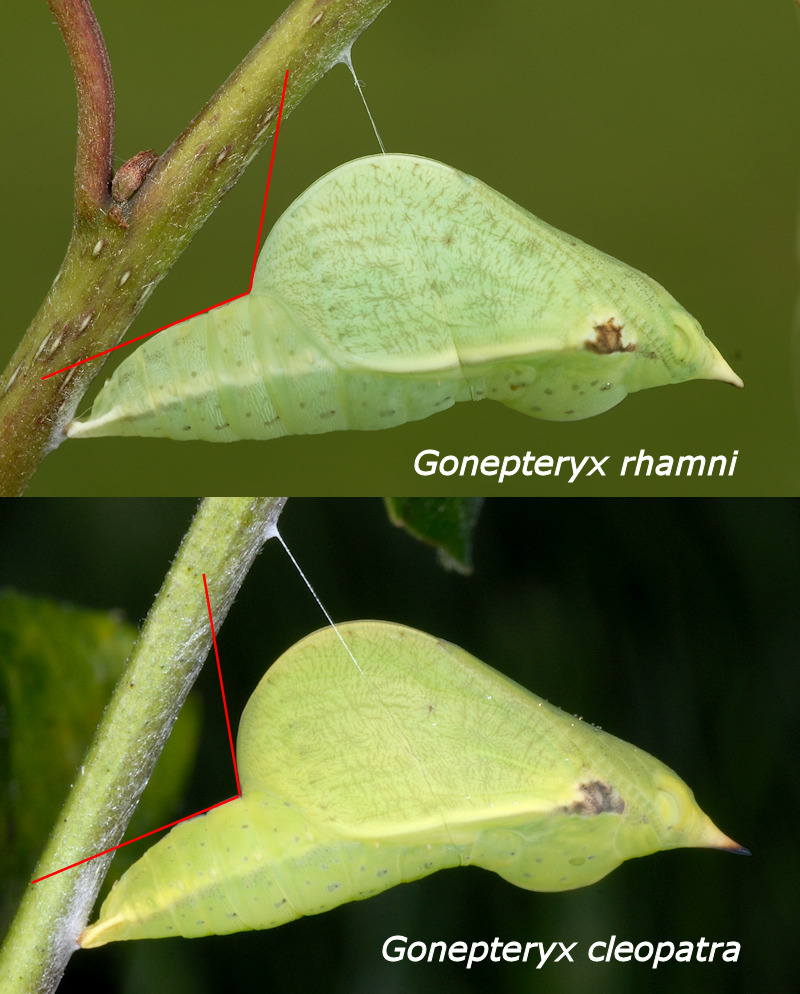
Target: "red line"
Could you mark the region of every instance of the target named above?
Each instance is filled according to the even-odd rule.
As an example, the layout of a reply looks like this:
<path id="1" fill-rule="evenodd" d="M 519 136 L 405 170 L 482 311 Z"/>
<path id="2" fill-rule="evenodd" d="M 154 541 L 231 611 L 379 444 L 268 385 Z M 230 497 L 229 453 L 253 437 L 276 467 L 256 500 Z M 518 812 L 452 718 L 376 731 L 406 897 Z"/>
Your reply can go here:
<path id="1" fill-rule="evenodd" d="M 207 603 L 213 643 L 219 677 L 221 694 L 227 728 L 233 766 L 237 789 L 237 796 L 241 796 L 241 791 L 229 717 L 216 639 L 206 577 L 203 573 L 203 581 Z"/>
<path id="2" fill-rule="evenodd" d="M 44 875 L 31 881 L 31 885 L 41 881 L 121 848 L 205 813 L 215 808 L 226 804 L 241 797 L 241 792 L 225 693 L 210 603 L 206 574 L 202 574 L 214 650 L 217 664 L 223 705 L 227 727 L 237 791 L 236 795 L 167 824 L 131 839 Z"/>
<path id="3" fill-rule="evenodd" d="M 131 839 L 90 856 L 31 881 L 31 884 L 35 884 L 50 877 L 57 875 L 84 863 L 89 862 L 99 857 L 169 828 L 203 814 L 213 809 L 238 799 L 240 795 L 237 795 L 187 816 Z"/>
<path id="4" fill-rule="evenodd" d="M 55 376 L 126 346 L 144 339 L 199 315 L 206 313 L 249 294 L 252 288 L 262 231 L 279 130 L 282 117 L 285 96 L 289 73 L 288 68 L 285 76 L 273 143 L 264 198 L 258 232 L 255 256 L 252 268 L 248 291 L 243 292 L 209 307 L 147 333 L 138 336 L 42 376 L 42 381 Z"/>
<path id="5" fill-rule="evenodd" d="M 270 162 L 257 239 L 253 265 L 250 280 L 248 293 L 252 290 L 254 275 L 258 257 L 270 183 L 273 167 L 278 136 L 282 115 L 285 95 L 289 73 L 287 68 L 285 76 L 277 121 Z"/>

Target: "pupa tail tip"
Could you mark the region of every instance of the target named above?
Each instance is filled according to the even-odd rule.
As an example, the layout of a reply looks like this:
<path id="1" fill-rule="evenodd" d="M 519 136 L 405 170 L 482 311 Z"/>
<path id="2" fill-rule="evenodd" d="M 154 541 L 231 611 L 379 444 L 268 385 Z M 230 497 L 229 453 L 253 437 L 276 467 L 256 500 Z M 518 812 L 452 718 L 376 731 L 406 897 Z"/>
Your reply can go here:
<path id="1" fill-rule="evenodd" d="M 718 350 L 714 348 L 713 362 L 705 376 L 705 378 L 727 383 L 735 387 L 740 389 L 744 388 L 744 381 L 733 370 Z"/>
<path id="2" fill-rule="evenodd" d="M 752 855 L 751 851 L 747 848 L 737 843 L 732 840 L 728 839 L 726 844 L 712 847 L 718 849 L 740 855 L 748 856 Z"/>
<path id="3" fill-rule="evenodd" d="M 722 832 L 709 820 L 706 827 L 701 844 L 705 848 L 711 848 L 736 854 L 751 856 L 751 851 L 733 840 Z"/>

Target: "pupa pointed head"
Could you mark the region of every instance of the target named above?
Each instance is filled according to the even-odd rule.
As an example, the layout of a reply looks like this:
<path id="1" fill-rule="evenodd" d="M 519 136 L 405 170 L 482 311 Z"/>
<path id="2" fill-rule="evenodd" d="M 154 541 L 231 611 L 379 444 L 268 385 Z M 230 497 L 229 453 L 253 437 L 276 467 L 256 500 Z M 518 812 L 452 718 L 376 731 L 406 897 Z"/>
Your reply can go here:
<path id="1" fill-rule="evenodd" d="M 691 789 L 668 767 L 660 766 L 655 775 L 656 794 L 654 798 L 652 814 L 652 825 L 659 837 L 662 849 L 685 847 L 712 848 L 749 855 L 749 851 L 722 833 L 698 805 Z"/>

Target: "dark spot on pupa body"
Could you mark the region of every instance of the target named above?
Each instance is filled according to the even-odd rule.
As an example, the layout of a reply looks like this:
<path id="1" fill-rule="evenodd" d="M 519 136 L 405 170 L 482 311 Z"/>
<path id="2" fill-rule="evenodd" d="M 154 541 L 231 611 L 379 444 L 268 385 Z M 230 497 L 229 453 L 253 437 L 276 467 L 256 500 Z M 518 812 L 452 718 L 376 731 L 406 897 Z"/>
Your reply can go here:
<path id="1" fill-rule="evenodd" d="M 611 317 L 604 323 L 593 327 L 597 338 L 588 341 L 584 344 L 586 349 L 597 354 L 610 354 L 618 352 L 634 352 L 637 347 L 634 342 L 627 345 L 622 345 L 622 332 L 625 326 L 617 324 L 615 318 Z"/>
<path id="2" fill-rule="evenodd" d="M 614 786 L 598 781 L 579 784 L 580 798 L 573 803 L 560 809 L 563 813 L 579 815 L 589 817 L 609 812 L 620 814 L 625 811 L 625 802 Z"/>

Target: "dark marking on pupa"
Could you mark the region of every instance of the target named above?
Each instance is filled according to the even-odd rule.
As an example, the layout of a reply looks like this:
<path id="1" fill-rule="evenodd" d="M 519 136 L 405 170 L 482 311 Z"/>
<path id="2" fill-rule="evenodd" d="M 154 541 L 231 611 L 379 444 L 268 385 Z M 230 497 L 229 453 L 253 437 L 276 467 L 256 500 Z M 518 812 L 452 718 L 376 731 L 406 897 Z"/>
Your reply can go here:
<path id="1" fill-rule="evenodd" d="M 610 354 L 618 352 L 634 352 L 637 347 L 634 342 L 623 346 L 622 339 L 622 333 L 624 326 L 617 324 L 615 318 L 611 317 L 604 323 L 594 326 L 596 336 L 595 340 L 587 340 L 585 344 L 586 349 L 597 354 Z"/>
<path id="2" fill-rule="evenodd" d="M 560 811 L 567 814 L 574 814 L 589 817 L 609 812 L 620 814 L 625 811 L 625 802 L 617 790 L 610 785 L 597 780 L 579 784 L 580 798 L 569 805 L 563 806 Z"/>

